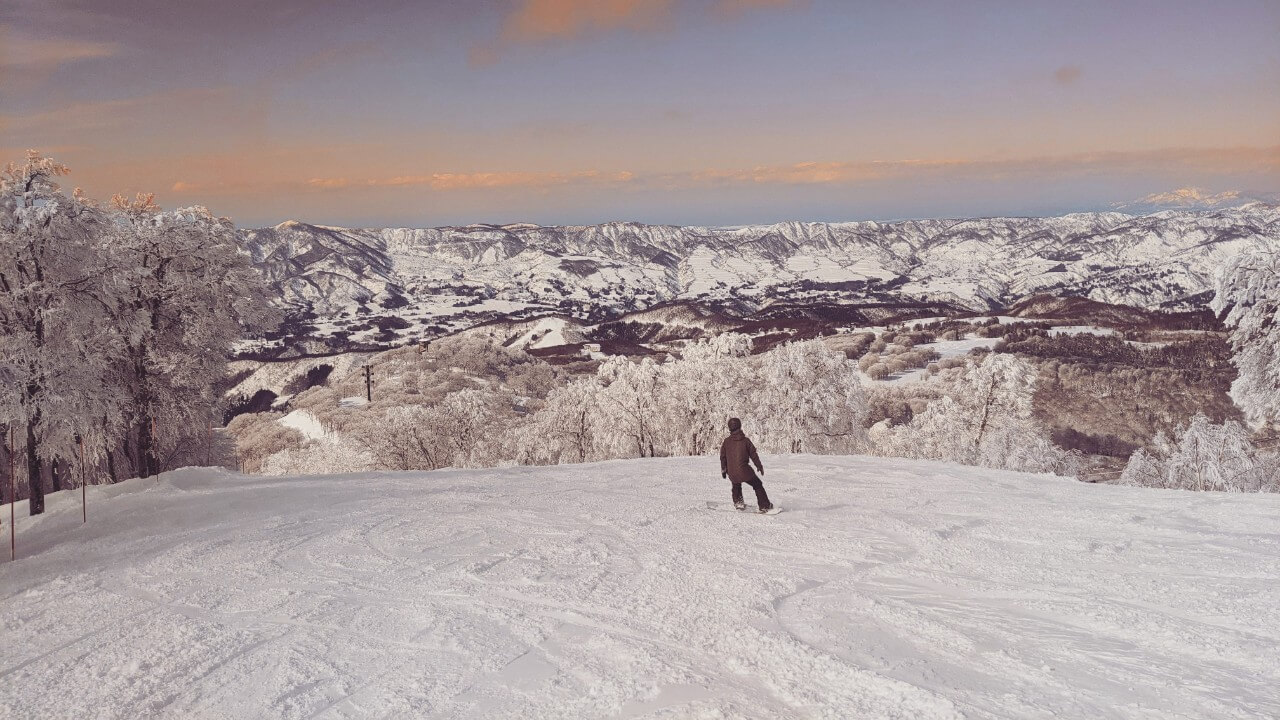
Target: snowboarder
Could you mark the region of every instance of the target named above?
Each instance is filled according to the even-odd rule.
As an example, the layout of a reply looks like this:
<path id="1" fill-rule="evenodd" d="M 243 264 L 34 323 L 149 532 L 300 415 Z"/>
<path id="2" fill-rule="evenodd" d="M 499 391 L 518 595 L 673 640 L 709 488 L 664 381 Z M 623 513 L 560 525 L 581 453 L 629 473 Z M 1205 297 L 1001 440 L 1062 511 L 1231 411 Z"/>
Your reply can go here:
<path id="1" fill-rule="evenodd" d="M 754 444 L 742 432 L 740 418 L 729 418 L 728 425 L 731 434 L 723 441 L 720 454 L 722 477 L 730 480 L 732 484 L 732 500 L 738 510 L 745 509 L 741 486 L 744 482 L 752 487 L 756 495 L 759 512 L 763 513 L 773 509 L 760 479 L 750 466 L 752 462 L 762 476 L 764 472 L 763 467 Z"/>

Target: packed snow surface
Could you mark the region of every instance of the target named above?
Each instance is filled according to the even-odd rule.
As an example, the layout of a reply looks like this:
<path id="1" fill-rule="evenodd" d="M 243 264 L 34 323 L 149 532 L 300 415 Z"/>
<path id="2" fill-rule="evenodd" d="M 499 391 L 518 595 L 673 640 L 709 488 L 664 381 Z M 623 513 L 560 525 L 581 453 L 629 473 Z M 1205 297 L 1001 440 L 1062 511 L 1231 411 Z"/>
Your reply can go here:
<path id="1" fill-rule="evenodd" d="M 81 525 L 78 493 L 58 493 L 44 517 L 19 521 L 19 561 L 0 565 L 0 718 L 678 717 L 683 718 L 1275 718 L 1280 701 L 1280 497 L 1131 489 L 974 468 L 882 459 L 793 456 L 766 459 L 766 486 L 785 512 L 772 517 L 707 510 L 707 500 L 727 501 L 729 489 L 711 458 L 616 461 L 596 465 L 263 479 L 198 468 L 92 490 L 88 525 Z"/>
<path id="2" fill-rule="evenodd" d="M 295 410 L 281 417 L 278 421 L 285 426 L 297 430 L 308 440 L 322 440 L 327 436 L 322 423 L 311 413 L 304 410 Z"/>

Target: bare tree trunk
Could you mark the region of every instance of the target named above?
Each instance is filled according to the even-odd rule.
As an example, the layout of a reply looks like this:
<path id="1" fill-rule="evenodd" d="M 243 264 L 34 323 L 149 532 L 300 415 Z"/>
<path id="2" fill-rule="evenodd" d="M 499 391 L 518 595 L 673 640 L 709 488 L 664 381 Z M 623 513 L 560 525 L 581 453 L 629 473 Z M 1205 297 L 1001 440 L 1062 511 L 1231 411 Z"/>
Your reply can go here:
<path id="1" fill-rule="evenodd" d="M 134 393 L 133 398 L 135 406 L 133 410 L 137 419 L 136 425 L 137 435 L 137 462 L 135 466 L 139 477 L 149 477 L 159 473 L 159 462 L 154 434 L 155 424 L 150 393 L 147 386 L 148 375 L 146 362 L 147 352 L 145 346 L 136 348 L 133 352 Z M 156 317 L 153 310 L 152 317 L 152 328 L 156 327 Z"/>
<path id="2" fill-rule="evenodd" d="M 44 495 L 42 481 L 41 464 L 37 452 L 36 428 L 39 417 L 38 411 L 27 421 L 27 438 L 26 445 L 29 497 L 29 515 L 33 516 L 44 513 Z"/>
<path id="3" fill-rule="evenodd" d="M 119 478 L 117 473 L 113 450 L 109 448 L 106 451 L 106 458 L 109 477 L 112 484 L 119 482 Z"/>
<path id="4" fill-rule="evenodd" d="M 984 402 L 983 412 L 977 436 L 974 445 L 975 453 L 980 450 L 982 440 L 989 421 L 991 410 L 994 403 L 995 392 L 994 384 L 988 390 L 987 396 Z"/>
<path id="5" fill-rule="evenodd" d="M 126 477 L 135 477 L 139 475 L 138 470 L 140 466 L 134 429 L 129 429 L 125 434 L 122 451 L 124 459 L 128 461 L 128 465 Z"/>
<path id="6" fill-rule="evenodd" d="M 145 414 L 137 426 L 138 439 L 137 443 L 139 476 L 145 478 L 158 474 L 158 461 L 152 427 L 152 420 Z"/>

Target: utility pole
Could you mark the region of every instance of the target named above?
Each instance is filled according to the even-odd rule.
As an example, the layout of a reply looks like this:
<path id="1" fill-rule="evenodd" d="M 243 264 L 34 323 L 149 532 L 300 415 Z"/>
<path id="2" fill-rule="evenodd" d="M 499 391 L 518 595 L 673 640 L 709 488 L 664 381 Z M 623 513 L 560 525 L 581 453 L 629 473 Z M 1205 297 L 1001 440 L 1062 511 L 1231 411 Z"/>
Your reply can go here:
<path id="1" fill-rule="evenodd" d="M 366 394 L 368 403 L 372 401 L 372 393 L 371 389 L 373 383 L 371 366 L 366 364 L 363 367 L 366 385 Z"/>

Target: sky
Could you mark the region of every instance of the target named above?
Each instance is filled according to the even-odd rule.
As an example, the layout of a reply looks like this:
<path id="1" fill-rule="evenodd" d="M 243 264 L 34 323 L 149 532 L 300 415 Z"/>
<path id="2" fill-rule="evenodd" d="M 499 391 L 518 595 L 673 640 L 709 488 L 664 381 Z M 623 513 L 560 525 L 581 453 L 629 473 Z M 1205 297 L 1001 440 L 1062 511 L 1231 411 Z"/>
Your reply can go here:
<path id="1" fill-rule="evenodd" d="M 164 207 L 203 205 L 247 228 L 292 220 L 343 226 L 430 226 L 476 223 L 582 224 L 618 220 L 715 226 L 780 221 L 1054 214 L 1082 210 L 1217 203 L 1280 192 L 1280 6 L 1276 0 L 999 0 L 530 0 L 412 1 L 0 0 L 0 160 L 19 160 L 32 147 L 71 166 L 70 182 L 94 197 L 150 191 Z"/>

